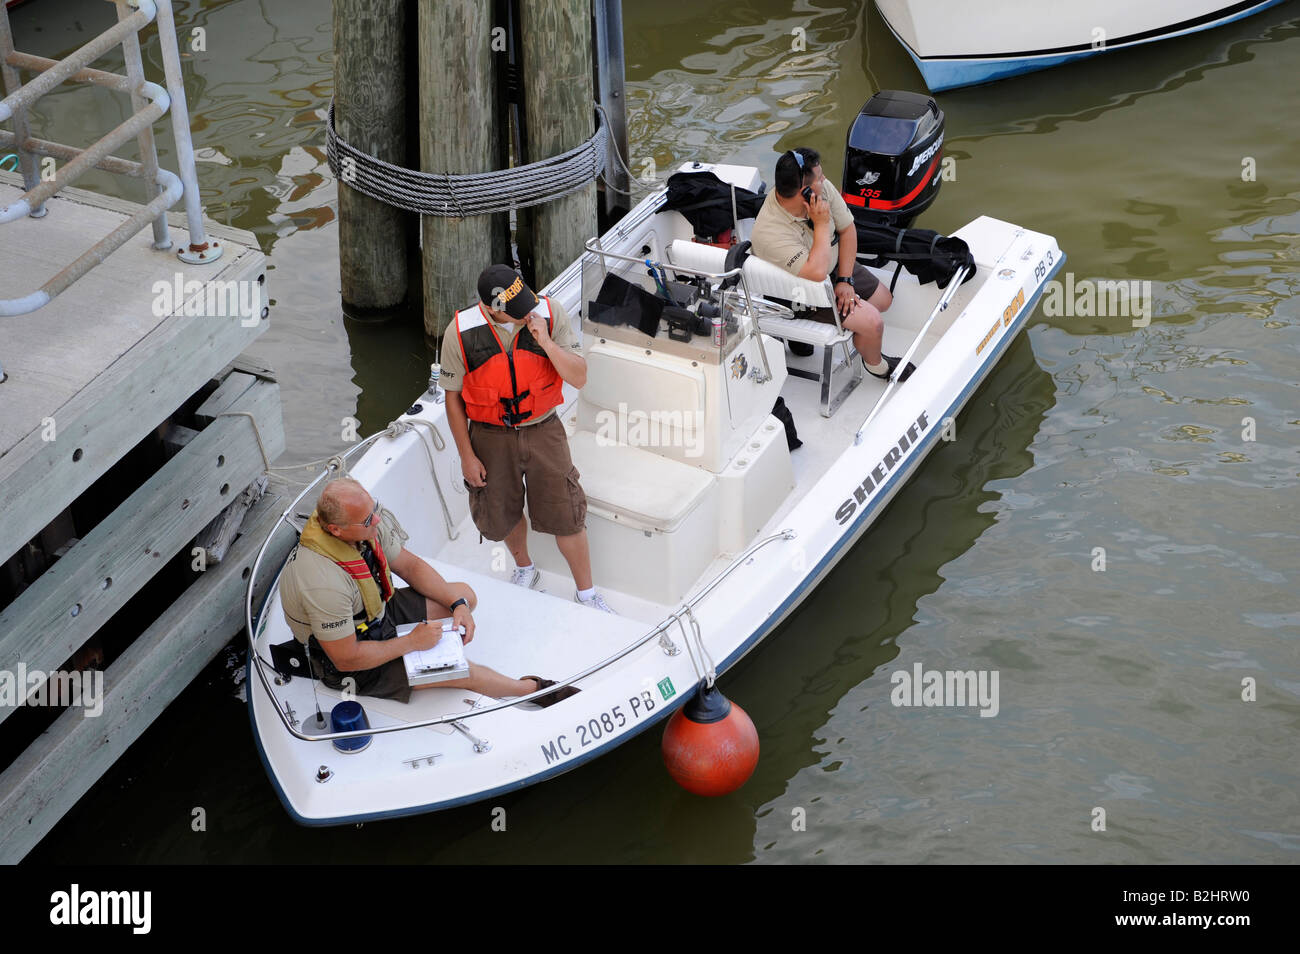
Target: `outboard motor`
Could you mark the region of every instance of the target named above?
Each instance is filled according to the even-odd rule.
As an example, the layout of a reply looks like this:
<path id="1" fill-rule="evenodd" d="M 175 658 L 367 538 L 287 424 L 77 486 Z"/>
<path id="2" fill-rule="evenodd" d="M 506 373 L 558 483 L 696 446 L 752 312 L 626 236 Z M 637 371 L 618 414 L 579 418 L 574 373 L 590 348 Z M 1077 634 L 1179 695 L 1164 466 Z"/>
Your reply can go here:
<path id="1" fill-rule="evenodd" d="M 843 197 L 859 224 L 884 224 L 906 229 L 918 215 L 932 204 L 939 190 L 945 115 L 931 96 L 902 91 L 879 91 L 869 99 L 856 118 L 847 135 L 844 172 L 841 187 Z"/>

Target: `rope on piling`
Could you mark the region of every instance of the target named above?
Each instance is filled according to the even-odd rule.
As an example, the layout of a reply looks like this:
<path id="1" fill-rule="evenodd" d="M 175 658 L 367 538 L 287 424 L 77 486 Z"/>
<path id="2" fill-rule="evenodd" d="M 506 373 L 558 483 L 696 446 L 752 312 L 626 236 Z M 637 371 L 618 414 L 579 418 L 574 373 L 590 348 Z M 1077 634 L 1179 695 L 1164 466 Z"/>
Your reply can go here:
<path id="1" fill-rule="evenodd" d="M 598 122 L 595 134 L 576 148 L 555 157 L 504 170 L 473 174 L 428 173 L 396 166 L 360 150 L 340 138 L 335 127 L 334 104 L 331 99 L 327 117 L 327 159 L 333 175 L 353 189 L 392 206 L 424 215 L 459 218 L 535 206 L 577 191 L 603 173 L 607 162 L 608 133 L 605 123 Z"/>

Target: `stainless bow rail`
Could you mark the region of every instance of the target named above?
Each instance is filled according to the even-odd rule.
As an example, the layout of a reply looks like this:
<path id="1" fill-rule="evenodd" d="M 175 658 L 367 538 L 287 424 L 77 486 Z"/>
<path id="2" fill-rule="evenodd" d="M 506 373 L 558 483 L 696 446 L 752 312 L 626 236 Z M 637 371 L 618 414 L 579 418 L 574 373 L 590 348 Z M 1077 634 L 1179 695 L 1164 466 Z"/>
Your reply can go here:
<path id="1" fill-rule="evenodd" d="M 0 225 L 28 216 L 41 219 L 46 213 L 45 202 L 92 168 L 145 181 L 147 204 L 34 292 L 17 299 L 0 299 L 0 316 L 22 315 L 37 310 L 79 279 L 152 221 L 155 249 L 171 249 L 165 212 L 183 197 L 190 238 L 189 245 L 177 252 L 181 261 L 193 265 L 214 263 L 222 254 L 221 244 L 205 235 L 171 0 L 114 0 L 119 22 L 60 61 L 15 51 L 8 15 L 0 2 L 0 76 L 6 96 L 0 103 L 0 123 L 11 122 L 13 132 L 0 129 L 0 148 L 11 148 L 17 155 L 25 192 L 18 200 L 0 209 Z M 28 111 L 42 97 L 66 81 L 89 83 L 130 95 L 134 112 L 128 119 L 85 149 L 36 138 L 30 134 Z M 145 80 L 138 32 L 156 20 L 166 88 Z M 178 175 L 158 166 L 153 124 L 170 111 L 177 150 Z M 90 64 L 119 44 L 123 50 L 127 76 L 91 68 Z M 112 152 L 134 137 L 139 145 L 140 163 L 113 156 Z M 46 157 L 65 162 L 53 178 L 39 175 L 37 157 Z M 38 73 L 29 83 L 21 84 L 19 69 Z"/>

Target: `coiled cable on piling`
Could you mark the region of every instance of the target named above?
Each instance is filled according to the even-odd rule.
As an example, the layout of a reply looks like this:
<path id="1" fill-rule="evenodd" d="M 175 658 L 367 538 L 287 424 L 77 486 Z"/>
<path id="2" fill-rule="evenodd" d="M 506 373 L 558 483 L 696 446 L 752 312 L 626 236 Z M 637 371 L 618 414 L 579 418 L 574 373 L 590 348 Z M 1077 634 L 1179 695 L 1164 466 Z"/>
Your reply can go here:
<path id="1" fill-rule="evenodd" d="M 339 137 L 335 127 L 334 104 L 331 99 L 327 117 L 327 159 L 333 175 L 353 189 L 392 206 L 424 215 L 459 218 L 535 206 L 577 191 L 603 173 L 607 162 L 608 133 L 606 123 L 598 123 L 595 134 L 576 148 L 554 157 L 504 170 L 472 174 L 430 173 L 409 169 L 386 162 L 359 149 Z"/>

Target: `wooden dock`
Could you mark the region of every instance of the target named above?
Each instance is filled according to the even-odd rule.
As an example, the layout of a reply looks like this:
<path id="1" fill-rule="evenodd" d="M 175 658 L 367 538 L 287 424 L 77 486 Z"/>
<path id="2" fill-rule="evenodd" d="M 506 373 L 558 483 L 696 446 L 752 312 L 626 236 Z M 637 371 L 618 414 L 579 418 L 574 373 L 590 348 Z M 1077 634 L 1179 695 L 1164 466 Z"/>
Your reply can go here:
<path id="1" fill-rule="evenodd" d="M 8 376 L 0 385 L 0 680 L 28 673 L 23 699 L 32 691 L 31 673 L 63 673 L 82 648 L 99 641 L 105 660 L 101 713 L 91 717 L 86 706 L 49 709 L 43 725 L 12 717 L 20 706 L 0 703 L 0 737 L 16 756 L 0 775 L 0 863 L 20 860 L 243 625 L 243 594 L 254 556 L 284 503 L 264 496 L 248 510 L 240 534 L 218 563 L 194 548 L 196 537 L 255 483 L 285 447 L 278 387 L 272 374 L 238 358 L 266 327 L 265 259 L 250 233 L 205 223 L 225 248 L 219 262 L 184 266 L 173 251 L 154 250 L 147 228 L 47 305 L 28 315 L 0 318 L 0 362 Z M 48 215 L 0 226 L 0 298 L 19 297 L 33 290 L 135 212 L 140 206 L 69 188 L 48 201 Z M 18 176 L 0 172 L 0 208 L 22 194 Z M 183 216 L 168 217 L 177 248 L 189 242 Z M 278 567 L 283 552 L 271 554 L 266 563 Z"/>

